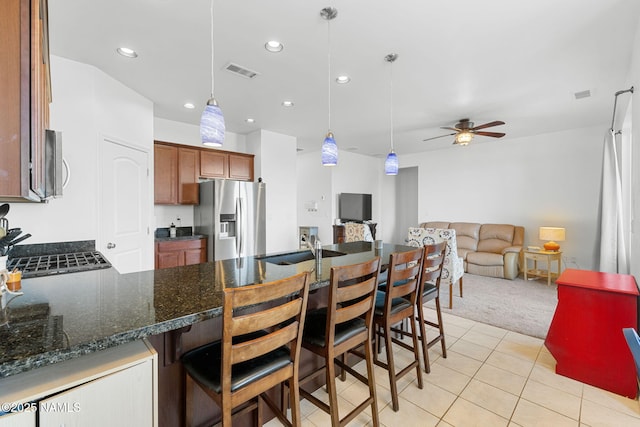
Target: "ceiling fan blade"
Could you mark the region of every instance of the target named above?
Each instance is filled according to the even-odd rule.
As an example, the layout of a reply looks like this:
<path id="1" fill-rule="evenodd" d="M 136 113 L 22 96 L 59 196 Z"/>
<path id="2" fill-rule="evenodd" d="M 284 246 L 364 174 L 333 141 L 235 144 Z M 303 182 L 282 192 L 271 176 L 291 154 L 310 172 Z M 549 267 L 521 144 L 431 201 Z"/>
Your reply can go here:
<path id="1" fill-rule="evenodd" d="M 474 132 L 474 134 L 478 135 L 491 137 L 498 138 L 505 136 L 505 133 L 491 132 L 479 131 L 481 132 Z"/>
<path id="2" fill-rule="evenodd" d="M 506 124 L 502 121 L 495 121 L 487 123 L 471 128 L 473 129 L 471 130 L 477 130 L 486 128 Z"/>
<path id="3" fill-rule="evenodd" d="M 458 128 L 452 127 L 441 127 L 441 129 L 450 130 L 452 130 L 458 132 L 462 131 L 463 130 Z"/>
<path id="4" fill-rule="evenodd" d="M 429 141 L 431 140 L 440 138 L 445 137 L 451 136 L 457 134 L 455 133 L 450 133 L 452 134 L 448 134 L 434 137 L 428 138 L 423 140 L 423 142 L 425 141 Z"/>

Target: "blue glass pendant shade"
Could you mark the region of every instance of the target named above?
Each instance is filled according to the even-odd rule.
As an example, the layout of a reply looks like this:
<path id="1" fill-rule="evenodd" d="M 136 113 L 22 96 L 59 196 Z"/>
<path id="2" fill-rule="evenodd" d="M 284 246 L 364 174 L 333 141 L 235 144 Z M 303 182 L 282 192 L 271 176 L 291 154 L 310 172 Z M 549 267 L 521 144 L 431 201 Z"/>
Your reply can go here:
<path id="1" fill-rule="evenodd" d="M 210 98 L 201 116 L 200 128 L 201 140 L 204 145 L 218 147 L 222 146 L 225 135 L 225 124 L 223 115 L 221 110 L 214 98 Z"/>
<path id="2" fill-rule="evenodd" d="M 396 156 L 395 152 L 391 151 L 388 155 L 385 161 L 385 174 L 388 175 L 397 175 L 398 173 L 398 167 L 399 167 L 397 155 Z"/>
<path id="3" fill-rule="evenodd" d="M 338 157 L 338 149 L 333 134 L 330 132 L 328 132 L 323 143 L 321 152 L 322 154 L 322 164 L 325 166 L 333 166 L 337 165 Z"/>

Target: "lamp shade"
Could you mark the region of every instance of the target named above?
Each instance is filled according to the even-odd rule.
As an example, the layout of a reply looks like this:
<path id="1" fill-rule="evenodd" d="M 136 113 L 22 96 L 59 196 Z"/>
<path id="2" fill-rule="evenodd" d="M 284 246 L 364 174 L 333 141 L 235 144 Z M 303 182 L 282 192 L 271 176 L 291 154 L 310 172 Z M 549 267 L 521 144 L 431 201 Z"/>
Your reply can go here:
<path id="1" fill-rule="evenodd" d="M 539 239 L 547 241 L 544 245 L 546 250 L 556 251 L 561 247 L 555 241 L 565 241 L 565 228 L 555 227 L 539 227 Z"/>
<path id="2" fill-rule="evenodd" d="M 333 166 L 337 165 L 338 159 L 338 149 L 332 132 L 328 132 L 322 145 L 321 155 L 322 159 L 322 164 L 325 166 Z"/>
<path id="3" fill-rule="evenodd" d="M 397 156 L 395 152 L 391 151 L 388 155 L 385 161 L 385 174 L 388 175 L 397 175 L 398 173 L 398 169 L 399 165 Z"/>
<path id="4" fill-rule="evenodd" d="M 209 146 L 220 147 L 223 143 L 225 135 L 225 124 L 222 112 L 215 99 L 210 98 L 201 116 L 200 131 L 202 144 Z"/>

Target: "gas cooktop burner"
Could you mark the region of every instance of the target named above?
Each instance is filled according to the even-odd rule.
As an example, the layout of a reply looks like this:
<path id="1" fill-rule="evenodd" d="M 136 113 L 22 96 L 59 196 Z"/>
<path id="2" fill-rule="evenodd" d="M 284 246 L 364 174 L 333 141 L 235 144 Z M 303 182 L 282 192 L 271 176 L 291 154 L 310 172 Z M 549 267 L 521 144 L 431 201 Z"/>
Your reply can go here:
<path id="1" fill-rule="evenodd" d="M 11 270 L 15 268 L 21 271 L 24 278 L 85 271 L 108 268 L 112 266 L 101 253 L 97 251 L 91 251 L 89 252 L 82 252 L 48 255 L 23 257 L 10 259 L 7 263 L 7 269 Z"/>

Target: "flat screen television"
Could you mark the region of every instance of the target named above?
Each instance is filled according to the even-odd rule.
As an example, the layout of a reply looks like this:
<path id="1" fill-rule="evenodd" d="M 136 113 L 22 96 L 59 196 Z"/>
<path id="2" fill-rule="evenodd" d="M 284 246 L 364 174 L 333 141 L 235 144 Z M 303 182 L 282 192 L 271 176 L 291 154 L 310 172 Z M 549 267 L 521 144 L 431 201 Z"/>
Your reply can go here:
<path id="1" fill-rule="evenodd" d="M 367 221 L 372 219 L 372 194 L 342 193 L 339 196 L 339 219 L 343 222 L 350 221 L 354 221 L 358 222 Z"/>

